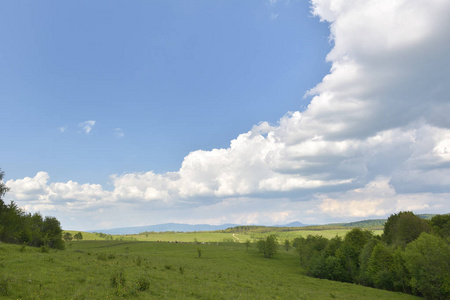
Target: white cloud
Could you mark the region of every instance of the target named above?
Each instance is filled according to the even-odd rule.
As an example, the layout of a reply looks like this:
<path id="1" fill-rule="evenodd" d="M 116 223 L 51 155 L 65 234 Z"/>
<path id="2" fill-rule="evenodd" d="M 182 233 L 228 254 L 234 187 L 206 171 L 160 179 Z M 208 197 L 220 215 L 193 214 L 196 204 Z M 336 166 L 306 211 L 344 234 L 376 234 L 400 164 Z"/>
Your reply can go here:
<path id="1" fill-rule="evenodd" d="M 277 125 L 262 123 L 232 140 L 228 148 L 191 152 L 184 159 L 179 171 L 162 174 L 152 172 L 115 175 L 111 177 L 114 187 L 112 191 L 106 191 L 99 185 L 75 183 L 48 183 L 48 174 L 42 172 L 33 177 L 8 182 L 12 196 L 33 206 L 32 198 L 41 200 L 36 205 L 53 205 L 52 209 L 64 210 L 100 208 L 110 211 L 120 210 L 138 213 L 131 205 L 153 214 L 163 208 L 173 212 L 172 218 L 191 220 L 193 215 L 208 221 L 216 217 L 225 222 L 236 220 L 245 223 L 302 219 L 307 216 L 313 224 L 323 219 L 322 214 L 342 218 L 381 216 L 400 210 L 416 209 L 420 211 L 449 212 L 448 196 L 450 189 L 450 120 L 447 115 L 450 110 L 450 60 L 447 55 L 450 51 L 450 2 L 443 0 L 312 0 L 312 13 L 329 23 L 333 48 L 326 58 L 332 65 L 330 72 L 324 79 L 307 93 L 313 99 L 304 111 L 291 112 L 282 117 Z M 78 125 L 88 134 L 96 121 L 86 121 Z M 205 212 L 211 210 L 216 213 L 203 217 Z"/>
<path id="2" fill-rule="evenodd" d="M 68 126 L 61 126 L 63 127 L 58 127 L 57 129 L 60 133 L 64 133 L 66 131 L 67 127 Z"/>
<path id="3" fill-rule="evenodd" d="M 114 135 L 118 138 L 122 138 L 126 135 L 125 134 L 121 128 L 115 128 L 114 131 Z"/>
<path id="4" fill-rule="evenodd" d="M 97 122 L 93 120 L 89 120 L 78 124 L 78 128 L 79 127 L 87 134 L 89 134 L 91 131 L 93 127 L 96 123 Z"/>

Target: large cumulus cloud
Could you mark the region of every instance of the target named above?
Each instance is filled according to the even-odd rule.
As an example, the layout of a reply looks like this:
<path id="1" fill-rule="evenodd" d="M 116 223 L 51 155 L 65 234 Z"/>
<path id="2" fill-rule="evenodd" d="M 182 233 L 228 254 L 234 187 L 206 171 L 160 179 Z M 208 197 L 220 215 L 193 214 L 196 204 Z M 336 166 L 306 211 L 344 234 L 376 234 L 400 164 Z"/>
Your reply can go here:
<path id="1" fill-rule="evenodd" d="M 114 189 L 107 191 L 95 184 L 61 183 L 48 183 L 48 173 L 38 173 L 35 177 L 8 181 L 11 191 L 8 197 L 26 202 L 32 209 L 34 205 L 47 205 L 61 209 L 100 207 L 119 207 L 125 203 L 144 205 L 149 210 L 164 207 L 199 210 L 203 207 L 229 207 L 224 204 L 234 199 L 232 208 L 237 209 L 236 203 L 255 203 L 252 207 L 255 214 L 270 206 L 274 215 L 260 213 L 272 221 L 282 215 L 285 220 L 302 218 L 301 210 L 319 215 L 323 213 L 347 217 L 384 215 L 402 209 L 450 209 L 445 197 L 450 190 L 450 122 L 447 115 L 450 111 L 450 60 L 448 56 L 450 52 L 450 2 L 443 0 L 312 0 L 312 13 L 330 26 L 330 41 L 334 45 L 327 57 L 332 66 L 329 74 L 306 94 L 312 100 L 304 111 L 288 112 L 275 126 L 263 122 L 230 142 L 229 148 L 206 151 L 200 150 L 187 154 L 178 172 L 158 174 L 152 172 L 115 175 L 111 177 Z M 308 207 L 298 203 L 299 199 L 308 202 Z M 292 209 L 285 209 L 286 202 L 291 203 Z M 267 199 L 272 199 L 271 205 L 267 205 Z"/>

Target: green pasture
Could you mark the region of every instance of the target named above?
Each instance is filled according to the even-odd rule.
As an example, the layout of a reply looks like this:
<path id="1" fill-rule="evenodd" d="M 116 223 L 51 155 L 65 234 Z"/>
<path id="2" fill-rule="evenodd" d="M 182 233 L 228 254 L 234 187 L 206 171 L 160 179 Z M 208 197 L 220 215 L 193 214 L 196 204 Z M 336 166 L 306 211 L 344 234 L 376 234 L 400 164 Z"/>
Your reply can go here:
<path id="1" fill-rule="evenodd" d="M 309 235 L 320 235 L 329 239 L 337 236 L 344 237 L 347 232 L 351 230 L 351 228 L 344 229 L 309 230 L 265 232 L 267 233 L 257 233 L 249 232 L 245 234 L 239 233 L 207 232 L 152 232 L 144 234 L 124 235 L 114 235 L 111 237 L 115 240 L 132 241 L 155 241 L 178 242 L 209 242 L 213 243 L 222 242 L 231 242 L 244 243 L 248 240 L 254 242 L 260 238 L 264 238 L 270 234 L 274 234 L 278 236 L 280 242 L 282 242 L 286 239 L 292 240 L 301 236 L 305 237 Z M 82 232 L 83 236 L 83 240 L 105 240 L 105 239 L 93 233 Z M 381 230 L 373 230 L 374 234 L 381 235 L 383 231 Z M 68 231 L 73 235 L 77 233 L 77 231 Z"/>
<path id="2" fill-rule="evenodd" d="M 285 239 L 292 240 L 300 236 L 305 237 L 309 235 L 319 235 L 324 237 L 330 239 L 336 236 L 340 236 L 340 237 L 344 238 L 345 234 L 351 230 L 351 228 L 346 229 L 337 229 L 315 230 L 304 230 L 292 231 L 272 232 L 277 235 L 280 241 L 284 241 Z M 249 237 L 253 240 L 265 237 L 269 234 L 265 233 L 251 233 Z M 383 230 L 371 230 L 376 235 L 381 235 L 383 232 Z"/>
<path id="3" fill-rule="evenodd" d="M 286 251 L 280 246 L 279 253 L 272 259 L 266 259 L 257 250 L 255 245 L 251 244 L 248 250 L 244 243 L 180 243 L 129 241 L 103 241 L 99 240 L 68 241 L 66 250 L 51 250 L 44 254 L 41 249 L 0 243 L 0 298 L 9 299 L 118 299 L 124 297 L 142 299 L 415 299 L 412 296 L 343 283 L 317 279 L 304 276 L 299 264 L 298 254 L 294 250 Z M 194 237 L 200 242 L 200 236 Z"/>

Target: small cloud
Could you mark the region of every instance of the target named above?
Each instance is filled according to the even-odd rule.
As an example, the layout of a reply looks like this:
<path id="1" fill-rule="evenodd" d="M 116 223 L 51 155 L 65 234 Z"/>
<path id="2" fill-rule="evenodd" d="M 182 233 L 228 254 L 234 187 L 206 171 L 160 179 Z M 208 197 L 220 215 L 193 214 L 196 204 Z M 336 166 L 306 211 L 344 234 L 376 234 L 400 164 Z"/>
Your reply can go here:
<path id="1" fill-rule="evenodd" d="M 96 122 L 97 121 L 91 120 L 90 120 L 78 124 L 78 128 L 79 127 L 83 130 L 84 130 L 86 134 L 89 134 L 91 131 Z"/>
<path id="2" fill-rule="evenodd" d="M 68 126 L 61 126 L 63 127 L 58 127 L 57 129 L 60 133 L 64 133 L 66 131 L 67 127 Z"/>
<path id="3" fill-rule="evenodd" d="M 270 19 L 272 20 L 276 20 L 278 18 L 279 14 L 271 13 Z"/>
<path id="4" fill-rule="evenodd" d="M 120 128 L 115 128 L 114 131 L 114 135 L 118 138 L 123 138 L 125 135 L 122 129 Z"/>

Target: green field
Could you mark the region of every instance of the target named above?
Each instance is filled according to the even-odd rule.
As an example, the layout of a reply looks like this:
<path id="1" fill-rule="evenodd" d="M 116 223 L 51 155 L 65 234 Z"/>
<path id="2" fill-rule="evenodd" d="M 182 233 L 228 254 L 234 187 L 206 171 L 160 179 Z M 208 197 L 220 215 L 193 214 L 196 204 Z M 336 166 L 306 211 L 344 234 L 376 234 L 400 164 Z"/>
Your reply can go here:
<path id="1" fill-rule="evenodd" d="M 111 237 L 115 240 L 134 241 L 147 241 L 188 242 L 232 242 L 244 243 L 248 240 L 255 242 L 257 239 L 266 237 L 270 234 L 276 234 L 281 242 L 282 242 L 286 239 L 292 240 L 301 236 L 305 237 L 309 235 L 320 235 L 329 239 L 335 237 L 336 235 L 343 238 L 347 232 L 351 230 L 351 228 L 346 228 L 344 229 L 337 229 L 315 230 L 308 229 L 292 231 L 281 231 L 261 233 L 249 232 L 245 234 L 237 233 L 209 232 L 153 232 L 145 234 L 125 235 L 114 235 Z M 83 240 L 105 240 L 105 239 L 93 233 L 83 232 Z M 374 234 L 381 235 L 382 230 L 373 230 Z M 74 235 L 77 231 L 67 231 Z"/>
<path id="2" fill-rule="evenodd" d="M 292 250 L 288 252 L 280 248 L 279 254 L 272 259 L 266 259 L 257 251 L 253 243 L 248 250 L 244 243 L 208 243 L 202 244 L 157 242 L 84 240 L 68 242 L 66 250 L 52 250 L 48 253 L 42 253 L 39 248 L 34 248 L 0 243 L 0 297 L 12 299 L 116 299 L 124 297 L 144 299 L 415 299 L 412 296 L 343 283 L 317 279 L 304 276 L 300 267 L 298 254 Z M 121 278 L 125 279 L 124 285 L 118 284 Z M 199 241 L 201 236 L 195 236 Z"/>

